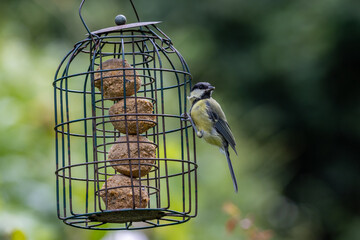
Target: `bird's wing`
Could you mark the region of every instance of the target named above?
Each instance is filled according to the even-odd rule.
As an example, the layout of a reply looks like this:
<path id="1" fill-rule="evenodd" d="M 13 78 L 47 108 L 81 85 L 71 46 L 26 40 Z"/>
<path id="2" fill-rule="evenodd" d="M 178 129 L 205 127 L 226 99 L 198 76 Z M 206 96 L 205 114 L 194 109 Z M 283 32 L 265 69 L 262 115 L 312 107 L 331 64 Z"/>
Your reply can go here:
<path id="1" fill-rule="evenodd" d="M 214 100 L 213 101 L 212 106 L 209 101 L 206 102 L 207 106 L 207 112 L 209 116 L 209 117 L 214 123 L 214 127 L 219 134 L 223 136 L 226 141 L 227 141 L 237 155 L 237 152 L 235 146 L 236 144 L 233 135 L 227 122 L 224 114 L 219 104 Z"/>
<path id="2" fill-rule="evenodd" d="M 237 152 L 235 148 L 236 143 L 228 124 L 224 120 L 220 119 L 214 124 L 215 129 L 222 135 L 232 148 L 237 155 Z"/>

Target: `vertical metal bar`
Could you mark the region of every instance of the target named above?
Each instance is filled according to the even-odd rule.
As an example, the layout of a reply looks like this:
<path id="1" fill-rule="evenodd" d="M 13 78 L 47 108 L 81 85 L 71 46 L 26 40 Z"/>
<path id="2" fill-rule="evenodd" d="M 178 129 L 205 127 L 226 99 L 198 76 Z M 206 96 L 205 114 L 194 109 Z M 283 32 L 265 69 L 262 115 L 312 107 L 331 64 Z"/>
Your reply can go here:
<path id="1" fill-rule="evenodd" d="M 161 162 L 159 159 L 160 156 L 159 151 L 159 147 L 157 149 L 157 156 L 158 160 L 155 160 L 155 169 L 153 173 L 154 177 L 153 181 L 155 185 L 155 192 L 156 208 L 160 208 L 160 170 L 160 166 Z M 150 83 L 150 89 L 151 97 L 154 101 L 154 113 L 157 114 L 158 112 L 157 98 L 156 71 L 154 71 L 154 85 Z M 144 37 L 142 44 L 142 48 L 139 47 L 143 53 L 147 52 L 149 55 L 153 52 L 153 60 L 154 68 L 156 68 L 155 52 L 154 47 L 151 51 L 145 42 L 149 40 Z M 143 69 L 143 75 L 146 76 L 146 71 L 147 72 L 149 79 L 151 83 L 152 71 L 146 58 L 145 54 L 143 56 L 143 61 L 142 65 Z M 158 146 L 159 146 L 158 122 L 158 117 L 156 114 L 156 126 L 154 126 L 152 130 L 152 134 L 153 142 Z M 145 33 L 140 26 L 139 30 L 142 35 L 146 37 L 146 33 Z M 144 86 L 144 96 L 147 97 L 147 91 L 145 83 Z M 147 175 L 147 185 L 150 186 L 149 179 L 149 175 Z M 148 132 L 146 132 L 144 136 L 148 137 Z M 144 78 L 144 83 L 147 81 L 145 76 Z M 149 200 L 149 207 L 151 206 L 151 202 Z M 149 187 L 148 189 L 148 193 L 150 196 Z M 147 70 L 144 69 L 147 68 Z M 155 84 L 155 89 L 154 87 Z"/>
<path id="2" fill-rule="evenodd" d="M 197 214 L 198 210 L 198 195 L 197 178 L 197 170 L 196 149 L 196 143 L 195 132 L 196 131 L 192 130 L 193 140 L 193 157 L 195 166 L 194 175 L 195 181 L 194 179 L 195 197 L 195 212 L 193 216 L 194 218 Z"/>
<path id="3" fill-rule="evenodd" d="M 62 124 L 61 127 L 61 147 L 62 155 L 61 153 L 62 163 L 62 168 L 65 167 L 65 140 L 64 136 L 65 128 L 63 123 L 64 123 L 63 103 L 63 78 L 60 82 L 60 101 L 61 105 L 60 110 L 60 123 Z M 65 168 L 63 171 L 63 185 L 62 183 L 63 191 L 63 202 L 64 202 L 63 206 L 63 210 L 64 218 L 67 217 L 66 210 L 66 205 L 67 207 L 66 200 L 66 180 L 65 182 L 66 176 Z"/>
<path id="4" fill-rule="evenodd" d="M 182 144 L 181 143 L 182 160 L 183 160 L 182 164 L 183 196 L 184 202 L 183 200 L 184 213 L 190 213 L 191 211 L 191 173 L 190 171 L 191 167 L 190 162 L 190 158 L 188 158 L 188 162 L 187 166 L 188 172 L 188 181 L 189 203 L 189 208 L 186 212 L 185 209 L 185 193 L 184 170 L 184 157 L 183 153 L 184 149 Z M 180 61 L 182 65 L 183 69 L 181 69 L 185 72 L 189 72 L 189 69 L 185 61 L 178 51 L 170 44 L 169 47 L 172 51 L 172 53 L 175 53 Z M 186 97 L 186 83 L 191 81 L 191 77 L 189 75 L 189 80 L 186 79 L 186 75 L 184 73 L 184 113 L 186 110 L 186 104 L 187 106 Z M 167 58 L 171 65 L 174 71 L 176 69 L 174 65 L 172 63 L 167 53 L 167 51 L 162 51 L 162 52 L 166 58 Z M 178 91 L 179 97 L 179 104 L 180 109 L 179 116 L 181 116 L 182 112 L 180 90 Z M 187 127 L 186 127 L 185 131 L 186 135 L 185 137 L 187 146 L 188 144 L 188 140 Z M 177 80 L 178 87 L 180 83 L 178 75 L 175 71 L 175 75 Z M 183 139 L 182 130 L 181 133 L 181 142 L 183 143 Z M 185 122 L 185 126 L 188 126 L 187 125 Z M 181 125 L 182 127 L 182 122 Z"/>
<path id="5" fill-rule="evenodd" d="M 100 197 L 99 177 L 98 176 L 98 166 L 97 145 L 97 138 L 96 121 L 97 121 L 96 110 L 95 87 L 94 82 L 94 74 L 90 74 L 91 82 L 91 98 L 92 120 L 92 132 L 93 148 L 93 152 L 94 174 L 94 212 L 98 211 L 97 210 L 97 200 L 99 203 L 99 207 L 101 206 Z M 91 42 L 90 45 L 90 70 L 94 72 L 94 65 L 96 53 L 96 49 L 98 45 L 98 44 Z M 98 192 L 98 194 L 95 193 Z"/>
<path id="6" fill-rule="evenodd" d="M 147 62 L 146 56 L 145 55 L 145 51 L 149 52 L 149 50 L 146 44 L 145 40 L 142 41 L 142 45 L 141 48 L 137 42 L 136 41 L 136 45 L 138 48 L 140 53 L 144 53 L 142 55 L 142 63 L 141 65 L 143 69 L 142 72 L 143 77 L 144 81 L 143 86 L 144 90 L 143 90 L 145 99 L 147 96 L 147 85 L 146 81 L 148 79 L 144 76 L 146 76 L 146 71 L 148 72 L 149 82 L 150 84 L 151 82 L 151 77 L 152 75 L 150 70 L 146 70 L 144 69 L 147 68 L 149 69 L 149 65 Z M 146 175 L 146 180 L 147 186 L 149 186 L 150 186 L 149 174 Z M 153 100 L 153 86 L 151 83 L 150 89 L 151 87 L 152 98 Z M 150 189 L 151 188 L 147 187 L 147 192 L 149 197 L 150 195 Z M 148 206 L 150 209 L 151 203 L 151 202 L 149 199 Z M 145 137 L 148 137 L 148 132 L 145 132 Z M 154 105 L 157 103 L 153 102 Z M 155 136 L 152 137 L 155 139 Z M 155 172 L 154 174 L 156 174 L 156 169 Z M 153 131 L 154 133 L 154 129 L 153 127 Z M 157 196 L 157 192 L 156 195 L 154 196 Z M 155 181 L 154 181 L 155 183 L 157 182 Z M 148 198 L 151 199 L 150 197 Z"/>
<path id="7" fill-rule="evenodd" d="M 59 139 L 58 126 L 58 111 L 57 100 L 58 102 L 57 94 L 56 83 L 54 80 L 54 111 L 55 117 L 54 115 L 55 121 L 55 153 L 56 167 L 56 171 L 58 171 L 59 167 L 59 144 L 58 137 Z M 61 218 L 60 207 L 60 200 L 59 177 L 59 172 L 56 172 L 56 196 L 57 210 L 57 214 L 58 218 Z M 58 70 L 55 76 L 55 81 L 56 79 L 58 74 Z"/>
<path id="8" fill-rule="evenodd" d="M 163 163 L 163 161 L 161 161 L 160 148 L 159 124 L 159 110 L 158 103 L 159 105 L 157 90 L 158 92 L 158 79 L 157 77 L 158 75 L 156 70 L 152 70 L 154 71 L 154 90 L 152 87 L 151 95 L 152 93 L 152 98 L 156 99 L 154 110 L 156 115 L 156 120 L 157 124 L 154 128 L 153 134 L 154 142 L 156 142 L 158 146 L 157 151 L 157 169 L 155 172 L 155 186 L 158 191 L 156 195 L 157 208 L 164 208 L 162 204 L 161 191 L 161 166 Z M 158 61 L 160 60 L 156 58 L 157 54 L 156 46 L 153 41 L 153 40 L 149 38 L 149 42 L 152 44 L 153 58 L 154 59 L 153 64 L 153 69 L 157 69 L 157 59 Z"/>
<path id="9" fill-rule="evenodd" d="M 167 53 L 162 47 L 157 44 L 157 48 L 160 50 L 163 55 L 168 61 L 174 71 L 175 76 L 177 81 L 178 95 L 179 113 L 179 117 L 182 113 L 181 95 L 180 86 L 180 82 L 179 77 L 177 72 L 176 74 L 176 69 L 170 58 Z M 182 178 L 182 185 L 183 211 L 185 214 L 185 197 L 186 193 L 185 188 L 185 173 L 184 160 L 184 156 L 183 151 L 184 153 L 183 139 L 182 130 L 181 132 L 181 160 L 182 170 L 181 174 Z M 181 124 L 180 124 L 181 126 L 183 125 Z M 164 135 L 165 137 L 165 132 Z"/>
<path id="10" fill-rule="evenodd" d="M 129 163 L 131 188 L 132 194 L 132 208 L 135 209 L 135 196 L 134 185 L 132 169 L 132 162 L 130 158 L 130 151 L 129 132 L 128 125 L 127 112 L 127 108 L 126 85 L 126 77 L 125 58 L 125 47 L 124 38 L 121 38 L 122 56 L 122 62 L 123 82 L 123 92 L 124 110 L 125 126 L 126 134 L 126 138 L 128 153 Z M 136 103 L 136 98 L 135 101 Z"/>
<path id="11" fill-rule="evenodd" d="M 76 47 L 77 45 L 76 44 L 73 50 L 72 50 L 64 57 L 56 71 L 53 85 L 54 87 L 54 96 L 55 130 L 55 140 L 56 162 L 56 170 L 59 170 L 59 131 L 58 132 L 59 124 L 59 119 L 58 112 L 60 109 L 60 117 L 61 131 L 62 133 L 60 134 L 61 138 L 63 138 L 64 130 L 64 128 L 62 124 L 63 123 L 63 119 L 61 119 L 62 107 L 63 106 L 62 99 L 62 82 L 63 80 L 58 81 L 58 76 L 61 69 L 66 60 L 72 54 L 76 51 Z M 56 175 L 57 200 L 57 213 L 59 218 L 62 219 L 67 216 L 61 216 L 60 205 L 60 191 L 59 176 L 60 172 L 57 172 Z M 65 187 L 64 183 L 65 179 L 65 171 L 62 176 L 63 180 L 63 209 L 66 214 L 66 199 L 64 195 Z M 58 89 L 60 97 L 58 100 L 57 92 L 57 84 L 59 84 Z M 63 155 L 64 151 L 62 151 L 62 156 L 61 154 L 62 161 L 63 159 Z M 62 167 L 64 166 L 64 162 L 63 160 L 62 163 Z M 61 149 L 63 149 L 63 144 L 61 144 Z M 59 105 L 58 107 L 57 101 L 59 100 Z M 63 78 L 64 74 L 63 74 L 61 78 Z"/>
<path id="12" fill-rule="evenodd" d="M 159 70 L 160 78 L 160 85 L 161 105 L 161 111 L 163 139 L 163 144 L 164 156 L 165 162 L 164 160 L 166 186 L 166 190 L 167 198 L 168 202 L 166 207 L 164 208 L 170 208 L 170 202 L 171 204 L 170 195 L 169 182 L 168 163 L 167 157 L 166 140 L 166 136 L 165 131 L 166 133 L 165 118 L 165 105 L 164 88 L 163 69 L 162 71 L 163 66 L 160 54 L 159 53 L 158 48 L 155 47 L 156 53 L 158 57 L 160 72 Z"/>
<path id="13" fill-rule="evenodd" d="M 89 73 L 87 73 L 85 79 L 83 89 L 83 110 L 84 114 L 83 118 L 84 124 L 84 147 L 85 155 L 85 176 L 86 180 L 85 187 L 85 213 L 88 213 L 89 211 L 89 167 L 88 144 L 88 140 L 87 121 L 87 96 L 87 92 L 86 88 L 88 83 Z M 88 72 L 91 71 L 91 67 L 89 65 Z M 88 226 L 88 222 L 86 222 L 85 225 Z"/>
<path id="14" fill-rule="evenodd" d="M 189 206 L 188 210 L 183 212 L 186 212 L 187 214 L 191 212 L 192 209 L 191 208 L 192 199 L 191 193 L 192 195 L 191 173 L 191 169 L 189 151 L 189 142 L 188 135 L 187 122 L 185 122 L 185 127 L 186 125 L 185 132 L 186 146 L 187 152 L 188 172 L 188 180 Z M 187 65 L 185 61 L 178 51 L 171 45 L 170 46 L 170 50 L 171 48 L 175 54 L 176 52 L 176 54 L 182 65 L 184 73 L 185 72 L 189 72 L 188 66 Z M 184 112 L 186 112 L 187 101 L 186 97 L 187 83 L 188 82 L 187 77 L 188 76 L 184 75 Z M 191 81 L 191 77 L 189 75 L 189 82 Z M 180 117 L 182 113 L 182 112 L 181 108 L 180 111 Z"/>
<path id="15" fill-rule="evenodd" d="M 117 56 L 116 51 L 117 53 L 116 47 L 116 43 L 114 43 L 113 57 L 114 58 L 116 58 L 116 54 Z"/>
<path id="16" fill-rule="evenodd" d="M 71 152 L 70 135 L 71 131 L 70 130 L 70 125 L 69 121 L 70 121 L 69 102 L 69 95 L 68 82 L 68 78 L 66 78 L 65 81 L 65 102 L 66 116 L 66 120 L 68 123 L 66 124 L 67 128 L 67 157 L 68 163 L 69 169 L 68 167 L 69 179 L 68 177 L 69 183 L 69 205 L 71 214 L 74 215 L 73 209 L 72 198 L 72 186 L 71 165 L 72 167 L 71 160 Z M 68 67 L 67 70 L 68 72 Z"/>
<path id="17" fill-rule="evenodd" d="M 102 145 L 103 151 L 103 156 L 104 162 L 103 160 L 105 179 L 105 189 L 107 189 L 107 170 L 106 151 L 106 131 L 105 120 L 104 115 L 105 117 L 104 106 L 104 86 L 103 88 L 104 83 L 103 72 L 101 72 L 101 92 L 100 96 L 101 110 L 101 115 L 100 117 L 102 126 L 103 126 L 102 132 L 103 138 L 103 147 Z M 103 60 L 102 48 L 101 48 L 97 51 L 97 55 L 99 55 L 100 63 L 102 66 Z M 105 204 L 107 210 L 108 208 L 108 194 L 105 194 Z M 101 204 L 99 204 L 100 209 L 103 211 L 102 207 L 101 209 Z"/>
<path id="18" fill-rule="evenodd" d="M 137 141 L 136 141 L 138 152 L 137 150 L 138 159 L 141 159 L 140 158 L 140 148 L 139 137 L 140 133 L 139 130 L 138 111 L 137 98 L 138 100 L 137 93 L 137 84 L 136 65 L 135 52 L 135 48 L 134 33 L 135 32 L 131 31 L 131 50 L 133 66 L 133 73 L 134 85 L 135 105 L 135 111 L 136 135 Z M 138 164 L 138 176 L 139 184 L 139 207 L 141 207 L 142 191 L 141 192 L 142 187 L 141 172 L 141 167 L 140 160 L 138 160 L 137 164 Z M 130 169 L 132 166 L 131 165 L 130 163 Z"/>
<path id="19" fill-rule="evenodd" d="M 186 145 L 187 147 L 188 170 L 189 192 L 189 208 L 187 212 L 187 213 L 191 213 L 192 209 L 191 207 L 192 199 L 192 195 L 191 197 L 192 192 L 191 175 L 190 169 L 191 167 L 190 162 L 191 160 L 189 150 L 189 138 L 188 133 L 187 122 L 185 122 Z M 187 106 L 186 96 L 187 90 L 187 83 L 189 83 L 190 84 L 189 89 L 191 89 L 191 75 L 188 76 L 184 75 L 184 112 L 186 112 Z M 183 71 L 188 72 L 190 73 L 189 68 L 181 54 L 171 45 L 170 47 L 176 54 L 180 60 L 182 64 L 183 68 Z M 196 210 L 194 211 L 197 211 L 197 189 L 196 190 L 195 196 L 196 206 Z M 197 177 L 196 170 L 195 168 L 195 178 Z M 197 187 L 197 183 L 195 181 L 195 186 Z M 194 167 L 196 168 L 196 161 Z M 196 153 L 196 152 L 194 152 L 194 157 Z M 195 147 L 194 146 L 194 151 L 195 151 Z M 195 145 L 195 141 L 193 144 Z M 195 134 L 194 131 L 193 134 Z"/>
<path id="20" fill-rule="evenodd" d="M 64 78 L 65 82 L 65 105 L 66 117 L 67 125 L 66 123 L 67 129 L 67 155 L 68 165 L 69 167 L 67 168 L 69 175 L 68 179 L 69 183 L 69 202 L 70 212 L 72 215 L 76 215 L 75 214 L 73 210 L 72 193 L 72 186 L 71 165 L 72 167 L 71 160 L 71 143 L 70 139 L 71 135 L 70 126 L 69 120 L 70 122 L 69 98 L 69 87 L 68 89 L 69 71 L 70 65 L 79 52 L 78 51 L 80 47 L 83 44 L 77 44 L 73 52 L 70 56 L 69 62 L 67 64 L 64 70 L 63 75 L 68 77 Z M 64 168 L 64 176 L 66 170 Z"/>

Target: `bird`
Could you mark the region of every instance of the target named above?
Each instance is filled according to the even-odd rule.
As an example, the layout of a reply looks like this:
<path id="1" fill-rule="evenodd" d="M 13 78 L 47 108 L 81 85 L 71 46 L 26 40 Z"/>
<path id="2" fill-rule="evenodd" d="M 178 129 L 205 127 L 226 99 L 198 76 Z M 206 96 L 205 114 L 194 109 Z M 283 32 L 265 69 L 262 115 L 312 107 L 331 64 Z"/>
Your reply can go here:
<path id="1" fill-rule="evenodd" d="M 229 152 L 229 145 L 237 155 L 235 139 L 231 131 L 225 115 L 220 105 L 216 100 L 212 98 L 212 93 L 216 87 L 207 82 L 199 82 L 192 87 L 188 99 L 191 106 L 189 112 L 186 117 L 191 123 L 198 137 L 203 139 L 210 144 L 218 146 L 220 150 L 226 157 L 234 187 L 236 194 L 238 191 L 238 187 Z"/>

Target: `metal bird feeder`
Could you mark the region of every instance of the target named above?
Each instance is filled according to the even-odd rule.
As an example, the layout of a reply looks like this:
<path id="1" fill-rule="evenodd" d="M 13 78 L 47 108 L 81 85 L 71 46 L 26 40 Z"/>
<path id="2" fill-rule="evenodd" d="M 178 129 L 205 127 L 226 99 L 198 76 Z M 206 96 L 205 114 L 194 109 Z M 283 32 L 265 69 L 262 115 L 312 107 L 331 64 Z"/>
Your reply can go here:
<path id="1" fill-rule="evenodd" d="M 54 81 L 55 125 L 57 212 L 59 218 L 69 225 L 80 228 L 113 230 L 150 228 L 186 222 L 197 214 L 197 170 L 195 144 L 195 136 L 190 124 L 182 120 L 181 116 L 187 109 L 187 95 L 191 87 L 191 77 L 188 66 L 182 56 L 174 47 L 169 37 L 157 27 L 158 22 L 141 22 L 132 1 L 130 1 L 138 22 L 125 25 L 125 18 L 121 16 L 116 17 L 117 26 L 107 28 L 91 32 L 82 17 L 81 10 L 85 0 L 80 3 L 79 15 L 88 33 L 87 38 L 75 44 L 73 49 L 65 56 L 56 72 Z"/>

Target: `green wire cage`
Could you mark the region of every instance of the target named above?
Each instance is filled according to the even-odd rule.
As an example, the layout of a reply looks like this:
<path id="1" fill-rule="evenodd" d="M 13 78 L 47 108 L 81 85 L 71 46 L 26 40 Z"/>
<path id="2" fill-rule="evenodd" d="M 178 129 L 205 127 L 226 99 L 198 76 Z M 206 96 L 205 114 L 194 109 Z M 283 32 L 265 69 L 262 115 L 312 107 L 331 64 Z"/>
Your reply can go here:
<path id="1" fill-rule="evenodd" d="M 91 32 L 82 17 L 81 10 L 85 0 L 81 1 L 79 12 L 80 18 L 88 33 L 87 38 L 75 44 L 73 49 L 63 59 L 56 72 L 54 82 L 56 168 L 57 212 L 59 219 L 72 226 L 89 229 L 139 229 L 183 223 L 197 215 L 197 171 L 195 141 L 195 135 L 190 125 L 181 119 L 187 108 L 187 95 L 191 87 L 191 76 L 185 60 L 174 47 L 169 37 L 157 27 L 160 22 L 141 22 L 133 3 L 129 1 L 139 22 L 127 24 L 124 16 L 117 16 L 115 26 Z"/>

